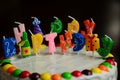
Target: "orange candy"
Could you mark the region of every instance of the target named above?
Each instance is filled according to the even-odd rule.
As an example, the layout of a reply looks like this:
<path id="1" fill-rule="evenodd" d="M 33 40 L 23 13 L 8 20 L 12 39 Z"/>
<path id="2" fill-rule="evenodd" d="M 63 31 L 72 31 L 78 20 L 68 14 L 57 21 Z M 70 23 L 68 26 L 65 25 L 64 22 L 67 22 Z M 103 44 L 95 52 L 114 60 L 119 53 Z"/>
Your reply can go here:
<path id="1" fill-rule="evenodd" d="M 55 74 L 51 76 L 51 79 L 54 80 L 62 80 L 62 78 L 59 74 Z"/>
<path id="2" fill-rule="evenodd" d="M 17 69 L 15 66 L 10 66 L 12 67 L 8 68 L 7 72 L 10 74 L 12 74 L 13 71 Z"/>
<path id="3" fill-rule="evenodd" d="M 99 65 L 101 66 L 97 67 L 104 71 L 109 72 L 109 70 L 106 66 L 102 65 Z"/>

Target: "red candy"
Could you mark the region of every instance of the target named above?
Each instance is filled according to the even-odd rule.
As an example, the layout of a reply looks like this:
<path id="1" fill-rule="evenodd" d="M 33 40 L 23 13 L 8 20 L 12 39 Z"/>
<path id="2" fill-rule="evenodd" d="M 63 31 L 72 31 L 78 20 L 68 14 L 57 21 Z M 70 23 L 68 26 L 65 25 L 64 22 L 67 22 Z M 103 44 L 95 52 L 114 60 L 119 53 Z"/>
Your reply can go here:
<path id="1" fill-rule="evenodd" d="M 80 71 L 76 70 L 72 72 L 72 74 L 74 77 L 78 77 L 82 76 L 82 73 Z"/>
<path id="2" fill-rule="evenodd" d="M 25 78 L 29 77 L 30 73 L 31 72 L 26 71 L 22 71 L 20 75 L 20 78 Z"/>
<path id="3" fill-rule="evenodd" d="M 106 60 L 107 63 L 108 61 L 111 65 L 115 66 L 115 64 L 114 60 L 110 59 Z"/>

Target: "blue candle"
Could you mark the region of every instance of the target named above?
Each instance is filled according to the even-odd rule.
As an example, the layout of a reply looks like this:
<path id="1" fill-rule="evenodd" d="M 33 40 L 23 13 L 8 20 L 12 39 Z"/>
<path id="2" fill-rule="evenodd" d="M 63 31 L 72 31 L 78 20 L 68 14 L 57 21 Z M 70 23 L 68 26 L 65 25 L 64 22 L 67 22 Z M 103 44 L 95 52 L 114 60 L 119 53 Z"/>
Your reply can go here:
<path id="1" fill-rule="evenodd" d="M 4 38 L 2 42 L 3 44 L 4 56 L 6 58 L 8 58 L 12 56 L 16 53 L 16 49 L 15 46 L 16 42 L 15 38 L 11 37 L 9 38 Z"/>
<path id="2" fill-rule="evenodd" d="M 75 33 L 72 35 L 74 40 L 74 44 L 75 44 L 73 48 L 73 51 L 77 51 L 81 50 L 84 46 L 85 43 L 85 39 L 83 35 L 79 33 Z"/>

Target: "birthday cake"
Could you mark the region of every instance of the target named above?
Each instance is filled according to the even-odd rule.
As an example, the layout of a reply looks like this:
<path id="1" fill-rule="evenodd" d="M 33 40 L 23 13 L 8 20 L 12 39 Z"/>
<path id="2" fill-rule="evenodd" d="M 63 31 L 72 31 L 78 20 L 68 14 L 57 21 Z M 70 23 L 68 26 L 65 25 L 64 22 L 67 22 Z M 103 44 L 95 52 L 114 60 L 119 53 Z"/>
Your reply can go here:
<path id="1" fill-rule="evenodd" d="M 16 49 L 12 48 L 15 46 L 10 47 L 8 51 L 8 45 L 6 49 L 5 43 L 7 42 L 7 46 L 9 43 L 14 44 L 15 44 L 15 39 L 13 38 L 9 38 L 9 40 L 5 38 L 4 38 L 3 42 L 5 55 L 5 59 L 1 60 L 0 61 L 0 80 L 117 80 L 117 64 L 115 60 L 114 61 L 114 56 L 109 52 L 112 48 L 113 42 L 111 38 L 106 35 L 101 39 L 102 46 L 101 48 L 100 41 L 97 34 L 93 34 L 94 26 L 95 26 L 94 22 L 89 22 L 89 20 L 84 21 L 87 31 L 87 32 L 82 31 L 82 33 L 78 33 L 79 29 L 79 25 L 77 21 L 73 18 L 72 17 L 73 21 L 72 22 L 68 24 L 68 31 L 65 31 L 65 38 L 64 39 L 64 35 L 59 35 L 60 43 L 59 45 L 55 45 L 54 38 L 61 32 L 62 24 L 61 22 L 57 17 L 55 21 L 51 23 L 51 33 L 45 35 L 42 33 L 35 32 L 34 35 L 31 31 L 29 32 L 33 35 L 31 36 L 32 42 L 32 48 L 31 50 L 30 44 L 28 40 L 27 34 L 24 29 L 23 24 L 22 25 L 23 29 L 19 27 L 21 31 L 22 32 L 18 34 L 18 31 L 19 30 L 15 29 L 14 30 L 16 36 L 16 40 L 17 44 L 21 47 L 20 50 L 19 54 L 15 54 L 16 53 Z M 43 44 L 42 45 L 43 39 L 44 38 L 46 39 L 45 40 L 49 42 L 49 45 L 47 46 Z M 36 24 L 38 23 L 39 25 L 38 19 L 34 18 L 36 22 L 33 23 L 35 27 L 40 27 Z M 17 37 L 20 36 L 21 33 L 22 39 Z M 38 31 L 43 32 L 40 28 Z M 14 53 L 14 54 L 9 54 L 11 53 L 9 52 Z M 89 26 L 90 28 L 87 27 Z"/>

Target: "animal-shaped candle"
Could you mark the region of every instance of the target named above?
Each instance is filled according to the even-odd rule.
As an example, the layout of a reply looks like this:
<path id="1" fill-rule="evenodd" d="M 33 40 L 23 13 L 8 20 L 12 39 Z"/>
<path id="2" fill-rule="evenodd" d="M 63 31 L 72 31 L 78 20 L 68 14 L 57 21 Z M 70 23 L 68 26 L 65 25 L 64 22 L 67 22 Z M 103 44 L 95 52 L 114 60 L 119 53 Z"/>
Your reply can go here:
<path id="1" fill-rule="evenodd" d="M 54 22 L 51 22 L 51 31 L 49 32 L 56 32 L 57 34 L 61 33 L 63 25 L 62 26 L 62 21 L 57 17 L 53 17 L 55 18 Z"/>
<path id="2" fill-rule="evenodd" d="M 15 45 L 16 43 L 16 41 L 14 37 L 6 38 L 4 37 L 3 41 L 1 42 L 3 43 L 4 55 L 5 58 L 9 58 L 14 55 L 15 55 L 16 51 Z"/>
<path id="3" fill-rule="evenodd" d="M 30 56 L 31 55 L 31 51 L 30 44 L 28 38 L 28 36 L 26 32 L 23 32 L 23 35 L 22 40 L 19 44 L 20 47 L 21 45 L 21 55 L 24 57 Z"/>

